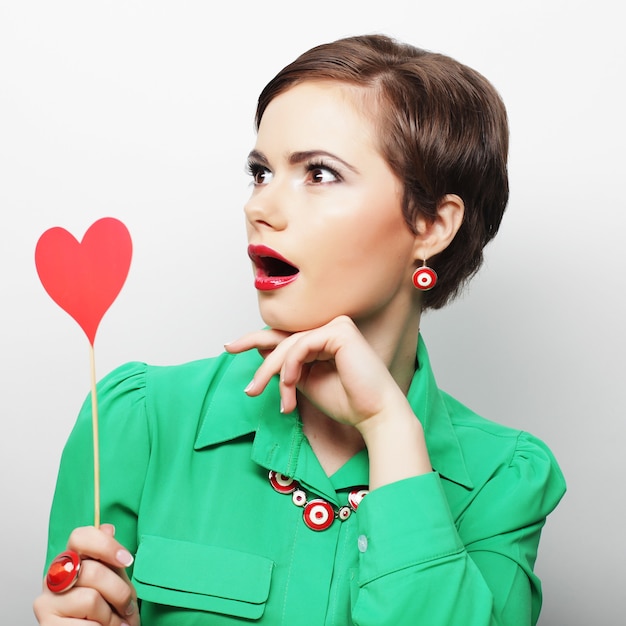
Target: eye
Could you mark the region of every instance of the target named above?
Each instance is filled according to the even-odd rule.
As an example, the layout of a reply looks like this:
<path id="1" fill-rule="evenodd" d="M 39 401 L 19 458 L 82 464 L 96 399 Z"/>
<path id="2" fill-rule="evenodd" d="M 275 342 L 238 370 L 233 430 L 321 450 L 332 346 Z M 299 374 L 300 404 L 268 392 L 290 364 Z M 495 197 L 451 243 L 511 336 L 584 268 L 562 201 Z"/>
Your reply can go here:
<path id="1" fill-rule="evenodd" d="M 311 163 L 307 165 L 307 170 L 311 184 L 325 184 L 337 182 L 341 180 L 339 173 L 335 169 L 324 163 Z"/>
<path id="2" fill-rule="evenodd" d="M 264 185 L 268 184 L 271 180 L 273 175 L 269 169 L 265 166 L 257 162 L 253 161 L 249 161 L 247 165 L 247 170 L 248 174 L 252 177 L 254 185 Z"/>

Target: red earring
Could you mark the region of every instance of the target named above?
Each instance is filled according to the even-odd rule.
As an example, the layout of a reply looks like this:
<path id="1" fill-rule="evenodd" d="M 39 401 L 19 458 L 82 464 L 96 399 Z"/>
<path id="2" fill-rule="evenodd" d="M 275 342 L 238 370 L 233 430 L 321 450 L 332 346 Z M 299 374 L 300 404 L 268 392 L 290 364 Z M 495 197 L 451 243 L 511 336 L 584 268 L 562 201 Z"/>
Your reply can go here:
<path id="1" fill-rule="evenodd" d="M 426 261 L 424 258 L 422 267 L 418 268 L 414 273 L 412 277 L 413 284 L 418 290 L 427 291 L 431 289 L 436 285 L 437 279 L 437 273 L 431 268 L 426 266 Z"/>

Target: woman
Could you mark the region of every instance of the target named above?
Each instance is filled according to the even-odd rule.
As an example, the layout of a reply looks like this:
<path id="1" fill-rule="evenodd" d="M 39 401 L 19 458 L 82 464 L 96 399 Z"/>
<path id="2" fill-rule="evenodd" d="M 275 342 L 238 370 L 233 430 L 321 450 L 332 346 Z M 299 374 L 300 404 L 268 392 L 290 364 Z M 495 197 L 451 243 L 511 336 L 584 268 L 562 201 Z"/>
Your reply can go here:
<path id="1" fill-rule="evenodd" d="M 442 307 L 481 265 L 483 247 L 496 234 L 508 198 L 506 113 L 497 92 L 481 75 L 451 59 L 376 36 L 348 38 L 310 50 L 280 72 L 261 93 L 257 111 L 258 138 L 248 160 L 254 188 L 245 209 L 251 258 L 261 314 L 268 327 L 231 342 L 220 357 L 175 367 L 123 366 L 103 380 L 99 389 L 103 519 L 110 523 L 90 528 L 93 496 L 85 476 L 89 463 L 90 414 L 86 404 L 64 452 L 51 518 L 48 563 L 67 546 L 83 559 L 73 588 L 54 594 L 46 585 L 34 608 L 41 624 L 164 625 L 258 623 L 268 624 L 451 625 L 529 625 L 537 622 L 541 599 L 540 583 L 532 572 L 542 525 L 564 492 L 564 480 L 549 450 L 532 436 L 488 422 L 437 389 L 418 326 L 422 310 Z"/>

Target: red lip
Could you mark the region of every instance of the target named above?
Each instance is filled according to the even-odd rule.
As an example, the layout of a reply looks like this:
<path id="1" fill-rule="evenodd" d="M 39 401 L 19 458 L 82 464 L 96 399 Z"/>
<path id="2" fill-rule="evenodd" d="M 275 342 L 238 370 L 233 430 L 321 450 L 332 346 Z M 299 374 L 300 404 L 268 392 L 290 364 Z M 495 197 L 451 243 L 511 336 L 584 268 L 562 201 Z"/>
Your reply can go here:
<path id="1" fill-rule="evenodd" d="M 293 282 L 298 276 L 299 270 L 291 262 L 274 250 L 264 245 L 256 245 L 252 244 L 248 246 L 248 255 L 252 261 L 255 267 L 255 288 L 259 290 L 266 291 L 275 290 L 283 287 Z"/>

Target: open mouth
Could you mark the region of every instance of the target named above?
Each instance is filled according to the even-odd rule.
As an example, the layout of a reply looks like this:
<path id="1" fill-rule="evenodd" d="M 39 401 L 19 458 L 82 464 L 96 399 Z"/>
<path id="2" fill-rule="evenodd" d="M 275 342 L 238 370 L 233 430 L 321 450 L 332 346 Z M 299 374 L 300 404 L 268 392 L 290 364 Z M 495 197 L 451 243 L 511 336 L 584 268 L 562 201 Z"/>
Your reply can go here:
<path id="1" fill-rule="evenodd" d="M 255 266 L 255 285 L 257 289 L 266 290 L 278 289 L 292 282 L 298 277 L 299 269 L 278 253 L 267 246 L 259 245 L 250 245 L 248 248 L 248 254 Z"/>
<path id="2" fill-rule="evenodd" d="M 267 256 L 258 258 L 257 266 L 268 276 L 273 276 L 280 277 L 291 276 L 298 273 L 298 269 L 290 264 L 280 259 Z"/>

